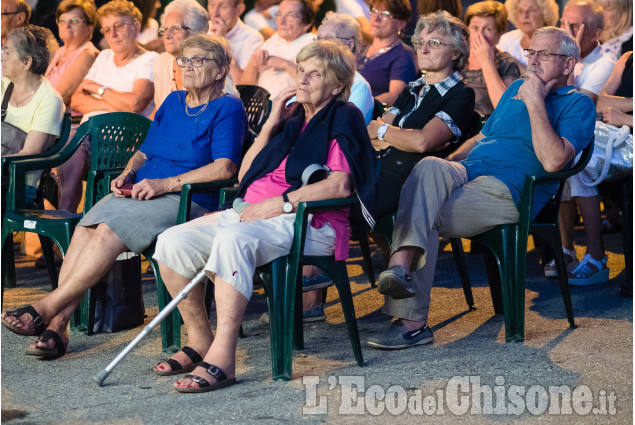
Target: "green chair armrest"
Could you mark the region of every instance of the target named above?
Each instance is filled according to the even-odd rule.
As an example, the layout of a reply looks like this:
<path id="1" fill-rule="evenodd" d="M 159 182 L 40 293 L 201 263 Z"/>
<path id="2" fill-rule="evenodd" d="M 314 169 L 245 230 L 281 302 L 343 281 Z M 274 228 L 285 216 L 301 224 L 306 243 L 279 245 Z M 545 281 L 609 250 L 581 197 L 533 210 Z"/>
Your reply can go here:
<path id="1" fill-rule="evenodd" d="M 236 183 L 237 179 L 233 179 L 219 180 L 215 181 L 184 184 L 181 189 L 181 195 L 179 207 L 179 212 L 177 218 L 177 224 L 184 223 L 189 220 L 190 211 L 191 211 L 192 196 L 197 193 L 207 193 L 218 190 Z"/>
<path id="2" fill-rule="evenodd" d="M 219 208 L 223 206 L 227 201 L 228 203 L 230 199 L 233 200 L 236 196 L 238 192 L 238 188 L 233 186 L 229 187 L 221 188 L 219 198 Z"/>
<path id="3" fill-rule="evenodd" d="M 335 209 L 348 206 L 355 206 L 358 202 L 358 197 L 347 197 L 349 198 L 329 199 L 317 201 L 301 202 L 299 203 L 294 224 L 294 239 L 291 250 L 293 256 L 300 256 L 304 252 L 305 235 L 307 227 L 308 215 L 310 213 Z"/>

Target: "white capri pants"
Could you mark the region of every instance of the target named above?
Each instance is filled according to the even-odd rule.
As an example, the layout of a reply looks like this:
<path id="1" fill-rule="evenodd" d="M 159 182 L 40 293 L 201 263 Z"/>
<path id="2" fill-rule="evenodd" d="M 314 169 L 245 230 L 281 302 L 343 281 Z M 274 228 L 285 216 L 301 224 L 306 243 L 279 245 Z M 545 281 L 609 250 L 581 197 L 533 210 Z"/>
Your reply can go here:
<path id="1" fill-rule="evenodd" d="M 253 289 L 253 277 L 256 267 L 269 263 L 275 259 L 289 254 L 293 242 L 295 214 L 285 214 L 269 219 L 251 222 L 241 222 L 238 214 L 232 208 L 199 218 L 171 228 L 159 235 L 153 258 L 185 277 L 191 279 L 203 268 L 208 274 L 213 273 L 236 288 L 246 299 L 250 299 Z M 304 251 L 304 255 L 333 255 L 335 245 L 335 230 L 327 223 L 319 229 L 308 226 Z"/>

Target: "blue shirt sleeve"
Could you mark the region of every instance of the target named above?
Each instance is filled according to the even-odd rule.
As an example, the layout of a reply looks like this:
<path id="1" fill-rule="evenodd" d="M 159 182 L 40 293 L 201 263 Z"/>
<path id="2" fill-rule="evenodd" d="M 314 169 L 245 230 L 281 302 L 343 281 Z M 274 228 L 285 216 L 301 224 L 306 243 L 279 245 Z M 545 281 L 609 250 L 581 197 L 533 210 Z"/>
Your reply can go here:
<path id="1" fill-rule="evenodd" d="M 417 78 L 417 74 L 414 53 L 410 48 L 404 46 L 401 50 L 400 54 L 396 56 L 390 67 L 390 71 L 389 80 L 396 80 L 403 81 L 407 83 L 413 81 Z"/>
<path id="2" fill-rule="evenodd" d="M 591 98 L 581 93 L 575 93 L 577 99 L 569 104 L 568 110 L 561 116 L 556 125 L 555 131 L 560 137 L 564 138 L 573 145 L 576 155 L 584 149 L 592 139 L 594 133 L 595 121 L 595 106 Z"/>
<path id="3" fill-rule="evenodd" d="M 222 116 L 217 117 L 212 126 L 210 126 L 211 152 L 214 161 L 220 158 L 224 158 L 229 159 L 238 166 L 240 166 L 242 147 L 242 143 L 246 138 L 248 125 L 244 109 L 240 100 L 231 97 L 224 106 L 225 112 Z"/>

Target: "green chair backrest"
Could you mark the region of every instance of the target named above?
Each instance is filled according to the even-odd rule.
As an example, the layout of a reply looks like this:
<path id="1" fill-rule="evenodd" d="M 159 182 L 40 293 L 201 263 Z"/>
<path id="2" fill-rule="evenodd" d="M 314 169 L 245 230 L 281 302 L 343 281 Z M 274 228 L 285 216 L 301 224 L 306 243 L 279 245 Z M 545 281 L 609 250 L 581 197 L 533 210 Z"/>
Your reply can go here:
<path id="1" fill-rule="evenodd" d="M 270 114 L 272 103 L 270 93 L 265 89 L 259 86 L 253 85 L 237 85 L 237 89 L 246 112 L 250 129 L 258 134 Z"/>
<path id="2" fill-rule="evenodd" d="M 104 172 L 123 168 L 143 143 L 152 122 L 145 117 L 138 114 L 125 112 L 117 112 L 98 115 L 90 118 L 87 123 L 89 127 L 87 131 L 90 136 L 91 148 L 91 163 L 88 177 L 84 212 L 88 211 L 94 204 L 110 192 L 109 179 L 104 177 Z"/>

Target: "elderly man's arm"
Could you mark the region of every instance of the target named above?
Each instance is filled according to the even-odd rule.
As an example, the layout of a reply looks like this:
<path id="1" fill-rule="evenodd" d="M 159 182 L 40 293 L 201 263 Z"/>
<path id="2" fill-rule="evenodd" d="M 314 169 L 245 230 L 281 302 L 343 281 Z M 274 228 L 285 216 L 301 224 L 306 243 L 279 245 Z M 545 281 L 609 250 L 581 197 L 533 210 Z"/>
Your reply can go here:
<path id="1" fill-rule="evenodd" d="M 293 206 L 294 212 L 300 202 L 319 201 L 319 200 L 343 198 L 351 196 L 353 192 L 352 178 L 349 172 L 333 171 L 328 178 L 319 182 L 302 187 L 292 192 L 287 193 L 289 201 Z M 284 201 L 282 196 L 277 196 L 255 204 L 252 204 L 243 210 L 241 216 L 244 221 L 251 221 L 262 220 L 278 216 L 283 214 L 282 206 Z"/>
<path id="2" fill-rule="evenodd" d="M 459 161 L 463 160 L 467 157 L 474 147 L 478 141 L 482 140 L 485 136 L 481 133 L 480 133 L 475 136 L 467 140 L 454 152 L 444 159 L 451 161 Z"/>
<path id="3" fill-rule="evenodd" d="M 574 157 L 575 153 L 573 145 L 567 140 L 559 136 L 551 125 L 546 109 L 544 100 L 551 89 L 557 82 L 557 80 L 552 80 L 544 84 L 534 72 L 528 71 L 528 78 L 520 87 L 518 92 L 521 98 L 524 102 L 527 108 L 530 120 L 532 141 L 535 153 L 546 172 L 557 172 L 564 168 Z"/>

